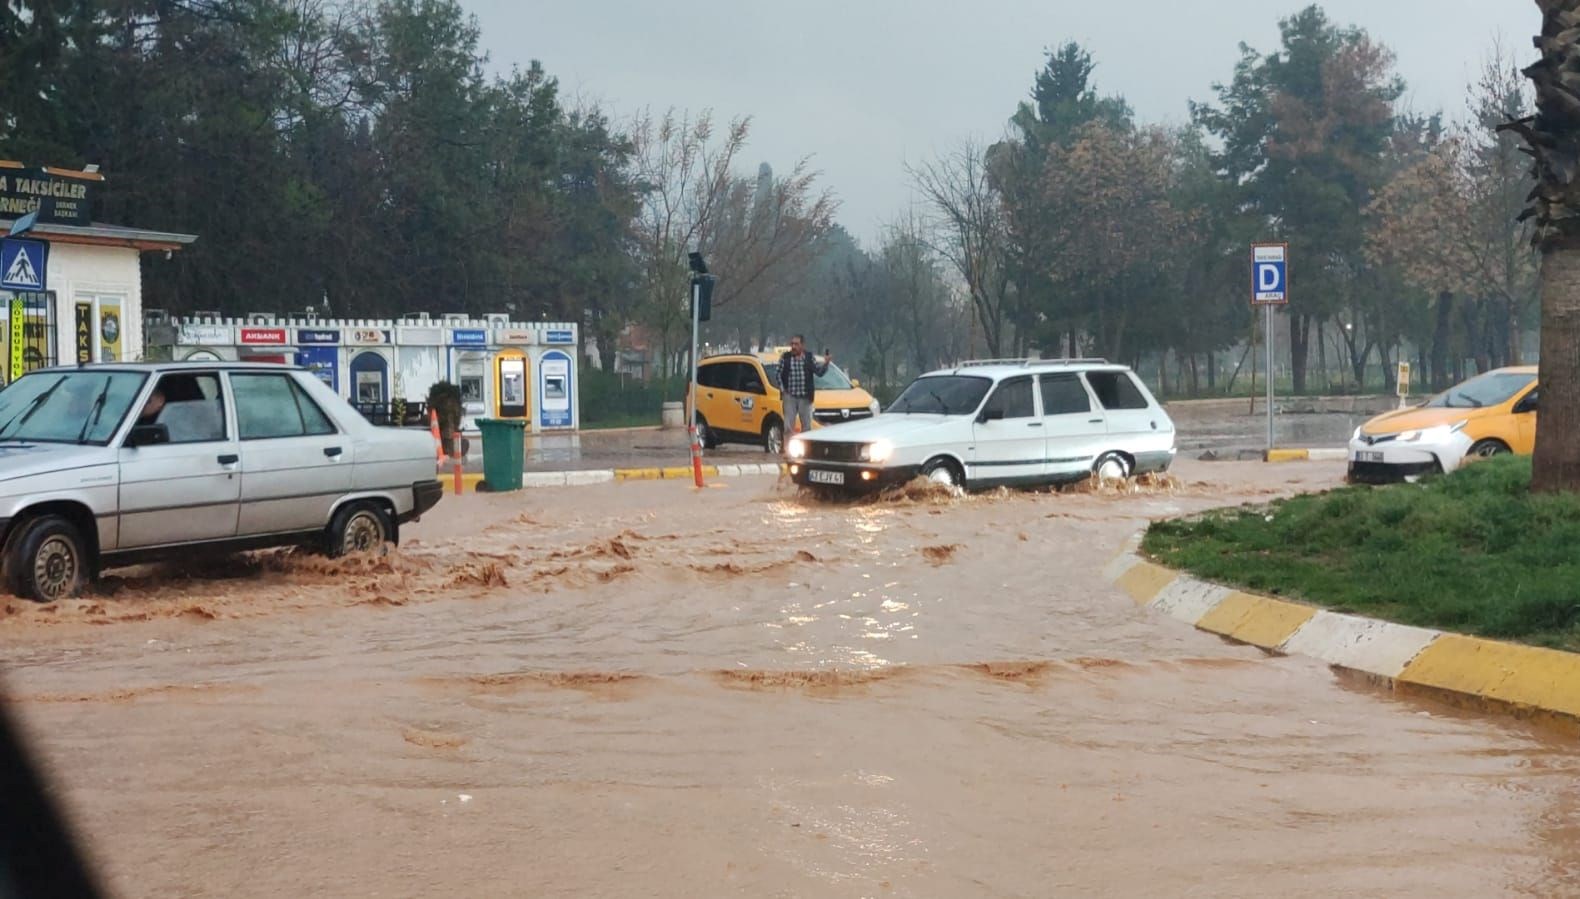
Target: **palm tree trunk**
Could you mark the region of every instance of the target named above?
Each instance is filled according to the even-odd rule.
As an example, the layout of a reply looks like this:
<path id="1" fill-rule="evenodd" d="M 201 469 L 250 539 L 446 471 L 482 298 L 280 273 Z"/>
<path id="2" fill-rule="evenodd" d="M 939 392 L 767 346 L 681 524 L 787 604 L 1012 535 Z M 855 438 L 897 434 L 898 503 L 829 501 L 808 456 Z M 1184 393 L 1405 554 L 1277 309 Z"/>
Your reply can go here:
<path id="1" fill-rule="evenodd" d="M 1539 374 L 1541 389 L 1540 425 L 1537 430 L 1532 489 L 1541 492 L 1580 491 L 1580 443 L 1570 436 L 1580 432 L 1580 240 L 1553 241 L 1544 249 L 1540 273 L 1542 316 Z"/>

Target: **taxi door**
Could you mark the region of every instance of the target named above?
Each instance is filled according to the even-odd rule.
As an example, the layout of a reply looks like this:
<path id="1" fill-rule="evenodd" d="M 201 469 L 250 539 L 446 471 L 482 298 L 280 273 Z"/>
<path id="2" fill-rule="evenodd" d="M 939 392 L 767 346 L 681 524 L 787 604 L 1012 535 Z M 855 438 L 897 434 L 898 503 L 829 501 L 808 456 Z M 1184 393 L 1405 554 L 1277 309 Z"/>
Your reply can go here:
<path id="1" fill-rule="evenodd" d="M 1523 397 L 1515 403 L 1512 410 L 1515 423 L 1511 431 L 1511 448 L 1514 453 L 1527 456 L 1534 452 L 1538 416 L 1539 394 L 1539 386 L 1533 388 Z"/>
<path id="2" fill-rule="evenodd" d="M 736 399 L 742 430 L 753 435 L 761 435 L 767 417 L 774 411 L 775 404 L 769 394 L 771 385 L 763 368 L 757 361 L 736 363 Z"/>

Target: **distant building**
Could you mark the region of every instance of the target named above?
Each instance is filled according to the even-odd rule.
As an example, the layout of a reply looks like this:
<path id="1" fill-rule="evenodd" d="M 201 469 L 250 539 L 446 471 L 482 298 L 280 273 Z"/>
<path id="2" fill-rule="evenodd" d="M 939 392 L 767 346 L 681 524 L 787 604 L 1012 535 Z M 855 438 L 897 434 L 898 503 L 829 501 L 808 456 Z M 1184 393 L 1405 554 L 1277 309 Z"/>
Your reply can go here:
<path id="1" fill-rule="evenodd" d="M 0 159 L 0 236 L 9 233 L 19 218 L 37 212 L 36 224 L 20 238 L 43 243 L 46 262 L 41 273 L 32 271 L 32 255 L 20 259 L 14 249 L 6 259 L 9 288 L 0 288 L 0 374 L 7 383 L 27 371 L 52 365 L 94 361 L 138 360 L 144 356 L 143 305 L 140 259 L 145 252 L 174 253 L 194 243 L 196 236 L 132 228 L 92 221 L 90 209 L 104 176 L 97 172 L 35 167 Z M 37 288 L 27 288 L 31 276 L 37 278 Z"/>

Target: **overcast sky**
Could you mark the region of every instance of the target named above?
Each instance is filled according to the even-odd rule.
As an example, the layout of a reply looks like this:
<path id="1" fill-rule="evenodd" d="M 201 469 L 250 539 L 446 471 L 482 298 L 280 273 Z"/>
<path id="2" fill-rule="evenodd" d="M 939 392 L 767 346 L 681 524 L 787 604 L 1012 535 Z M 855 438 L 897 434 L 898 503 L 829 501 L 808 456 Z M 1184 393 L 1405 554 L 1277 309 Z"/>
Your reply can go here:
<path id="1" fill-rule="evenodd" d="M 1095 80 L 1102 93 L 1122 93 L 1146 122 L 1184 123 L 1190 100 L 1212 99 L 1212 83 L 1229 79 L 1242 41 L 1265 52 L 1278 46 L 1277 20 L 1304 6 L 1299 0 L 812 0 L 777 4 L 746 0 L 460 0 L 480 21 L 483 45 L 497 70 L 539 59 L 568 95 L 596 101 L 622 118 L 644 107 L 712 108 L 720 118 L 750 114 L 754 129 L 742 164 L 751 171 L 764 160 L 782 172 L 806 155 L 841 200 L 840 221 L 866 243 L 914 199 L 904 167 L 924 160 L 970 136 L 997 138 L 1018 102 L 1027 95 L 1046 48 L 1073 38 L 1089 48 L 1098 64 Z M 1363 27 L 1395 51 L 1398 71 L 1409 83 L 1408 103 L 1418 111 L 1463 111 L 1465 87 L 1497 38 L 1524 63 L 1534 55 L 1529 38 L 1540 25 L 1534 0 L 1326 0 L 1330 19 Z"/>

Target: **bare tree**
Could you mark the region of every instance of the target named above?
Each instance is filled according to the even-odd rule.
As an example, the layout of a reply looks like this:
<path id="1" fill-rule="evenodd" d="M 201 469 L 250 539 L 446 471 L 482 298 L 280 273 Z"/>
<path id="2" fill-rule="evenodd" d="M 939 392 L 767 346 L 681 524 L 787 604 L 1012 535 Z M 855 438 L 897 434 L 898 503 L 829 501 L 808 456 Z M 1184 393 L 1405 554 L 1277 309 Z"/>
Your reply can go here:
<path id="1" fill-rule="evenodd" d="M 677 354 L 689 315 L 688 253 L 705 245 L 716 224 L 715 219 L 732 184 L 731 169 L 749 134 L 749 119 L 733 119 L 717 141 L 711 112 L 705 110 L 695 117 L 672 109 L 656 120 L 650 110 L 642 112 L 630 125 L 636 178 L 643 198 L 634 229 L 639 264 L 641 301 L 639 320 L 651 328 L 660 345 L 660 373 L 667 378 L 676 370 Z"/>
<path id="2" fill-rule="evenodd" d="M 1009 336 L 1007 332 L 1015 296 L 1011 260 L 1011 239 L 1002 202 L 991 181 L 984 147 L 968 139 L 952 152 L 935 161 L 908 170 L 916 186 L 934 212 L 934 245 L 958 272 L 964 282 L 990 355 L 1000 356 Z"/>
<path id="3" fill-rule="evenodd" d="M 703 245 L 711 267 L 721 275 L 713 301 L 718 307 L 734 310 L 753 319 L 758 346 L 767 342 L 778 298 L 802 284 L 809 275 L 816 241 L 831 228 L 838 204 L 830 191 L 816 188 L 817 175 L 803 159 L 787 178 L 776 178 L 770 165 L 761 165 L 756 179 L 734 178 L 725 192 Z"/>

